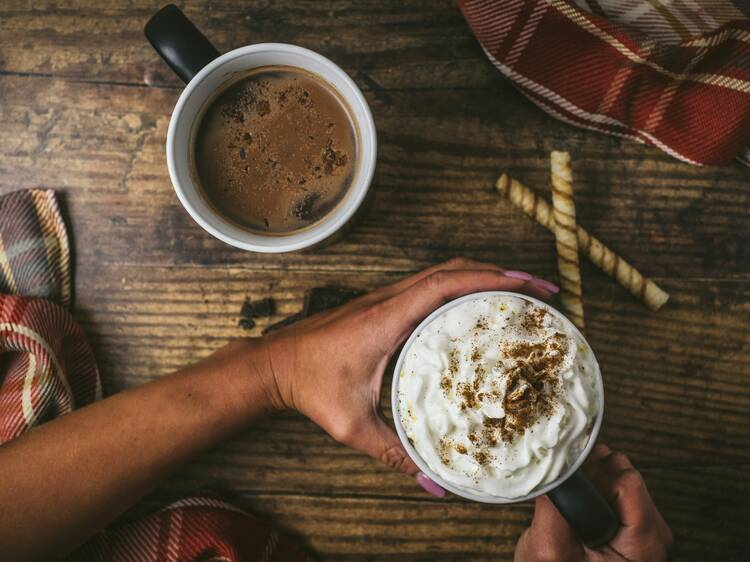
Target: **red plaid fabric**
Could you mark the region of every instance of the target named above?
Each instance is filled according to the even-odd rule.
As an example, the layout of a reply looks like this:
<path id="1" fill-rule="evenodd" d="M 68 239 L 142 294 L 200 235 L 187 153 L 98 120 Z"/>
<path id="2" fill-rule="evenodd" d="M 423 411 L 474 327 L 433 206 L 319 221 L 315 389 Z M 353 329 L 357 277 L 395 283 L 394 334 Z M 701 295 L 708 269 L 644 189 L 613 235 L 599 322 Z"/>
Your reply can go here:
<path id="1" fill-rule="evenodd" d="M 67 311 L 49 301 L 8 295 L 0 295 L 0 444 L 9 441 L 37 424 L 71 412 L 75 408 L 91 403 L 101 396 L 99 377 L 93 355 L 80 329 Z"/>
<path id="2" fill-rule="evenodd" d="M 68 305 L 71 297 L 71 288 L 68 237 L 52 190 L 24 190 L 0 197 L 0 292 L 24 295 L 0 294 L 0 443 L 13 439 L 34 425 L 70 412 L 75 408 L 88 404 L 101 397 L 100 380 L 93 355 L 81 330 L 66 310 L 50 301 Z"/>
<path id="3" fill-rule="evenodd" d="M 11 193 L 0 198 L 0 217 L 12 217 L 12 220 L 0 221 L 0 293 L 41 297 L 68 307 L 71 301 L 70 254 L 67 234 L 53 190 L 31 189 Z"/>
<path id="4" fill-rule="evenodd" d="M 301 549 L 270 526 L 252 517 L 243 511 L 211 495 L 197 495 L 183 499 L 144 519 L 104 532 L 91 541 L 72 558 L 71 562 L 268 562 L 314 562 Z"/>
<path id="5" fill-rule="evenodd" d="M 491 61 L 525 95 L 552 116 L 572 124 L 654 145 L 676 158 L 694 164 L 726 165 L 736 157 L 747 163 L 746 149 L 750 143 L 750 20 L 728 0 L 698 0 L 694 2 L 670 2 L 655 0 L 588 0 L 575 3 L 562 0 L 459 0 L 460 8 Z"/>
<path id="6" fill-rule="evenodd" d="M 0 197 L 0 286 L 3 291 L 27 295 L 0 294 L 0 446 L 35 426 L 101 398 L 101 384 L 94 357 L 82 331 L 66 309 L 52 301 L 68 305 L 71 296 L 68 241 L 53 191 L 27 190 Z M 291 541 L 254 517 L 212 496 L 198 495 L 183 499 L 144 519 L 105 530 L 69 558 L 70 562 L 246 562 L 299 562 L 313 560 Z"/>

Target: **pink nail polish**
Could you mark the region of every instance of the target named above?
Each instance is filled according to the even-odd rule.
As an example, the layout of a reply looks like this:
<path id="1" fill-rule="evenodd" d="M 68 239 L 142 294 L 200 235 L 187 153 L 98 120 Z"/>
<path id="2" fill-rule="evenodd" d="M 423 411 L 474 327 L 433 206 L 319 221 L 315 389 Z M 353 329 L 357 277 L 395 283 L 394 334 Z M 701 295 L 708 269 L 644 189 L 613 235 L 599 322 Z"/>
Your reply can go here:
<path id="1" fill-rule="evenodd" d="M 446 491 L 427 476 L 423 473 L 419 472 L 416 477 L 417 482 L 424 490 L 432 495 L 442 499 L 445 495 Z"/>
<path id="2" fill-rule="evenodd" d="M 539 278 L 535 278 L 531 280 L 531 283 L 542 289 L 552 293 L 556 294 L 561 290 L 558 286 L 546 280 Z"/>
<path id="3" fill-rule="evenodd" d="M 532 275 L 526 272 L 513 270 L 503 271 L 503 275 L 510 278 L 528 281 L 533 279 Z"/>

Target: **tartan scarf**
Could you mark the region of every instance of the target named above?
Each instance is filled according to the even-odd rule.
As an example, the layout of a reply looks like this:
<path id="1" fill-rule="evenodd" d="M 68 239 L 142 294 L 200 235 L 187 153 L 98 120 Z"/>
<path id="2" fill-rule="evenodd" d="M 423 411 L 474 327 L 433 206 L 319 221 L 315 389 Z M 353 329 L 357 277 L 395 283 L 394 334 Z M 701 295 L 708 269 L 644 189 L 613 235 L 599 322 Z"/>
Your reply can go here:
<path id="1" fill-rule="evenodd" d="M 459 7 L 492 63 L 530 100 L 551 115 L 570 124 L 650 144 L 683 161 L 694 164 L 726 165 L 737 159 L 750 166 L 750 7 L 746 1 L 714 0 L 484 0 L 459 0 Z"/>

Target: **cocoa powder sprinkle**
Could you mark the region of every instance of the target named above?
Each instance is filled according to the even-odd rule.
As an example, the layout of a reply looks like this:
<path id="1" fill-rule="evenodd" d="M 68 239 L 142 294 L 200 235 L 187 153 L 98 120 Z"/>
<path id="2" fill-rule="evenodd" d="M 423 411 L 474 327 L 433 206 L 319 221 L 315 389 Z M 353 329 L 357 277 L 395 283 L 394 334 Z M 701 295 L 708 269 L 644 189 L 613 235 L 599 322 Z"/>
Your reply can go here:
<path id="1" fill-rule="evenodd" d="M 504 419 L 487 418 L 484 423 L 486 438 L 491 438 L 497 442 L 498 438 L 507 443 L 522 435 L 542 417 L 551 415 L 557 404 L 560 391 L 560 369 L 564 356 L 561 339 L 557 338 L 551 341 L 537 343 L 519 342 L 506 346 L 505 351 L 506 356 L 515 360 L 515 364 L 508 372 L 505 384 L 505 393 L 503 399 Z"/>
<path id="2" fill-rule="evenodd" d="M 454 375 L 458 373 L 459 367 L 459 353 L 457 349 L 452 349 L 449 353 L 449 370 L 450 374 Z"/>
<path id="3" fill-rule="evenodd" d="M 444 375 L 441 379 L 440 386 L 443 392 L 446 394 L 452 389 L 452 381 L 449 377 Z"/>
<path id="4" fill-rule="evenodd" d="M 476 409 L 479 404 L 477 393 L 473 385 L 465 382 L 462 382 L 457 385 L 457 393 L 462 399 L 461 409 L 465 411 L 467 409 Z"/>
<path id="5" fill-rule="evenodd" d="M 491 459 L 491 455 L 484 451 L 481 450 L 474 452 L 473 456 L 475 460 L 480 466 L 484 466 L 488 465 Z"/>
<path id="6" fill-rule="evenodd" d="M 548 313 L 546 310 L 539 308 L 535 308 L 525 313 L 521 321 L 521 327 L 528 332 L 532 332 L 543 329 L 544 325 L 544 320 Z"/>
<path id="7" fill-rule="evenodd" d="M 481 354 L 477 348 L 473 346 L 471 357 L 470 357 L 472 362 L 478 362 L 481 358 Z"/>
<path id="8" fill-rule="evenodd" d="M 450 451 L 451 447 L 451 443 L 449 439 L 444 438 L 440 440 L 438 447 L 438 455 L 442 463 L 447 466 L 451 466 Z"/>

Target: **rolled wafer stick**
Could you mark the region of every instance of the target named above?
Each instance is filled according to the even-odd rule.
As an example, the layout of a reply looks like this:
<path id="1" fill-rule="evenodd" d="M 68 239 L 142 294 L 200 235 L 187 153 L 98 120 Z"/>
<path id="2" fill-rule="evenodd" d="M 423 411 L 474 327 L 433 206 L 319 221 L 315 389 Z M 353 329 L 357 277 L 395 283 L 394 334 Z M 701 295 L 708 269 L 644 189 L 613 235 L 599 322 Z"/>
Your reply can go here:
<path id="1" fill-rule="evenodd" d="M 631 265 L 578 225 L 576 229 L 579 250 L 585 254 L 593 263 L 615 279 L 635 296 L 643 301 L 651 310 L 656 311 L 667 302 L 670 296 L 652 281 L 646 278 Z M 551 206 L 542 198 L 537 196 L 528 188 L 515 179 L 503 174 L 496 183 L 496 188 L 501 195 L 549 230 L 554 231 L 555 224 Z"/>
<path id="2" fill-rule="evenodd" d="M 550 155 L 553 213 L 554 225 L 553 231 L 555 235 L 558 258 L 558 266 L 561 290 L 560 295 L 562 305 L 572 322 L 580 329 L 584 330 L 584 315 L 582 297 L 582 286 L 579 262 L 575 207 L 573 196 L 571 160 L 567 152 L 552 151 Z"/>

